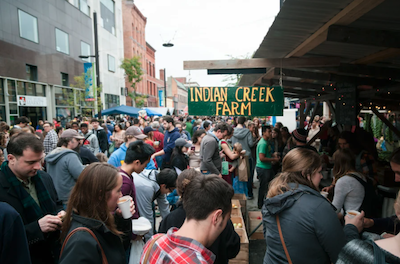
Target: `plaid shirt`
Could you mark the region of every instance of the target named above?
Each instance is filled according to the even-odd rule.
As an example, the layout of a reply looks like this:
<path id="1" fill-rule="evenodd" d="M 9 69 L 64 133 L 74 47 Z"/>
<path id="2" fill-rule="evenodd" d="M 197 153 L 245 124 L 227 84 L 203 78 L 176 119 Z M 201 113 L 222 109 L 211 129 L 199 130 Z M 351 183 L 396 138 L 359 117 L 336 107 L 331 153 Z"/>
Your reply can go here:
<path id="1" fill-rule="evenodd" d="M 177 236 L 173 234 L 179 230 L 174 227 L 169 229 L 166 235 L 162 234 L 158 234 L 152 237 L 153 240 L 156 237 L 160 237 L 154 244 L 152 248 L 148 249 L 149 246 L 152 240 L 148 241 L 143 251 L 141 258 L 140 263 L 146 264 L 177 263 L 182 264 L 186 263 L 211 264 L 215 262 L 215 256 L 212 252 L 207 249 L 200 243 L 195 240 L 185 237 Z M 147 250 L 151 250 L 150 253 L 149 258 L 147 263 L 143 263 Z"/>
<path id="2" fill-rule="evenodd" d="M 54 130 L 50 130 L 47 134 L 43 142 L 45 153 L 46 155 L 57 147 L 58 138 L 57 134 Z"/>

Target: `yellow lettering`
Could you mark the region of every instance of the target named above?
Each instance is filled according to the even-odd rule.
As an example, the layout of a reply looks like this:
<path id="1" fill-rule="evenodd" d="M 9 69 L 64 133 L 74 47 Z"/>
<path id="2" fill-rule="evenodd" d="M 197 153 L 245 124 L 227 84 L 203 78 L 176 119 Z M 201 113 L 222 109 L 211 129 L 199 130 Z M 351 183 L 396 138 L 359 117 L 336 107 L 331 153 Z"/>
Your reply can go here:
<path id="1" fill-rule="evenodd" d="M 263 101 L 264 91 L 265 93 L 265 87 L 260 87 L 259 96 L 259 100 L 260 102 Z"/>
<path id="2" fill-rule="evenodd" d="M 221 97 L 221 101 L 227 101 L 227 88 L 225 87 L 223 89 L 222 87 L 220 93 Z"/>
<path id="3" fill-rule="evenodd" d="M 244 100 L 240 100 L 238 97 L 238 91 L 242 89 L 243 89 L 243 87 L 239 87 L 236 91 L 235 98 L 236 96 L 236 101 L 241 102 Z"/>
<path id="4" fill-rule="evenodd" d="M 196 87 L 195 92 L 195 102 L 198 102 L 199 100 L 201 101 L 203 100 L 202 91 L 200 88 Z"/>
<path id="5" fill-rule="evenodd" d="M 275 101 L 272 95 L 272 90 L 273 92 L 274 88 L 271 89 L 269 86 L 267 89 L 266 98 L 266 100 L 264 101 L 269 102 L 269 98 L 271 98 L 271 102 L 274 102 Z"/>
<path id="6" fill-rule="evenodd" d="M 238 108 L 239 108 L 239 104 L 236 102 L 232 102 L 232 115 L 239 115 Z"/>
<path id="7" fill-rule="evenodd" d="M 210 89 L 208 87 L 204 87 L 203 89 L 204 101 L 205 102 L 209 101 L 211 96 Z M 207 96 L 209 97 L 206 97 Z"/>
<path id="8" fill-rule="evenodd" d="M 229 108 L 228 104 L 225 102 L 224 101 L 222 113 L 224 116 L 229 115 L 229 116 L 232 115 Z M 227 112 L 228 112 L 228 114 L 224 114 Z"/>
<path id="9" fill-rule="evenodd" d="M 215 88 L 214 87 L 210 87 L 210 100 L 211 102 L 215 102 L 213 95 L 214 94 L 213 91 Z"/>
<path id="10" fill-rule="evenodd" d="M 217 102 L 216 105 L 216 116 L 217 116 L 221 115 L 219 113 L 220 109 L 221 111 L 222 109 L 223 102 Z"/>
<path id="11" fill-rule="evenodd" d="M 248 87 L 244 87 L 243 98 L 244 101 L 250 101 L 249 92 L 250 94 L 250 88 Z"/>
<path id="12" fill-rule="evenodd" d="M 256 100 L 256 95 L 255 91 L 258 91 L 258 87 L 253 87 L 251 94 L 251 100 L 252 102 L 256 102 L 257 98 Z"/>
<path id="13" fill-rule="evenodd" d="M 217 101 L 221 101 L 219 90 L 218 86 L 217 88 L 216 86 L 214 89 L 214 100 Z"/>
<path id="14" fill-rule="evenodd" d="M 191 102 L 195 101 L 193 99 L 193 89 L 191 86 L 190 90 L 191 98 Z"/>
<path id="15" fill-rule="evenodd" d="M 247 108 L 248 112 L 247 116 L 251 116 L 251 102 L 249 102 L 245 105 L 243 102 L 241 105 L 241 112 L 243 116 L 244 114 L 244 112 Z"/>

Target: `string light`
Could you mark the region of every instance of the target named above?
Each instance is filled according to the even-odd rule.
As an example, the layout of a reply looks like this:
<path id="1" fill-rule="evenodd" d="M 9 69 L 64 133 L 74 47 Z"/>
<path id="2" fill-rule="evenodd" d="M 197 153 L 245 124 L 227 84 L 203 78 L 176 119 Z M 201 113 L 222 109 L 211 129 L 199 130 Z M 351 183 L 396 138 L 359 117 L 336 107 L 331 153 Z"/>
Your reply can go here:
<path id="1" fill-rule="evenodd" d="M 388 94 L 390 94 L 390 91 L 388 91 Z"/>

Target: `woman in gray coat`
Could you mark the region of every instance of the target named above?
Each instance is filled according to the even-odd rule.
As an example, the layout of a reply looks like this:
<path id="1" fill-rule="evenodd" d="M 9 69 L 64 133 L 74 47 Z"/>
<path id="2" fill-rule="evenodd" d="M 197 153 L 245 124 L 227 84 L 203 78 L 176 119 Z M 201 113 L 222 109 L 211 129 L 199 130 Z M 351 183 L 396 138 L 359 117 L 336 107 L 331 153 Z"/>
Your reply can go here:
<path id="1" fill-rule="evenodd" d="M 322 178 L 320 157 L 314 151 L 303 148 L 295 148 L 288 153 L 283 160 L 282 173 L 271 182 L 268 194 L 262 209 L 264 230 L 267 246 L 264 263 L 307 263 L 326 264 L 336 262 L 338 256 L 341 249 L 349 240 L 358 238 L 363 225 L 363 213 L 352 219 L 346 218 L 346 227 L 342 227 L 331 203 L 319 193 L 319 184 Z"/>

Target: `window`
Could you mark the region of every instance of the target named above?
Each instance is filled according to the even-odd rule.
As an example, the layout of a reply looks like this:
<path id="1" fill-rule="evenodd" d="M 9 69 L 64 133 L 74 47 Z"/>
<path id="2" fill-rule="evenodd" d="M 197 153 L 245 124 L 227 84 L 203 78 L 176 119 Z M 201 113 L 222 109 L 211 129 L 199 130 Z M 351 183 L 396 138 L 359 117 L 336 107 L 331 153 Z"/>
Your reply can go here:
<path id="1" fill-rule="evenodd" d="M 69 54 L 69 39 L 68 34 L 63 31 L 56 28 L 56 50 L 63 53 L 68 54 Z"/>
<path id="2" fill-rule="evenodd" d="M 37 18 L 21 10 L 18 10 L 19 24 L 20 37 L 34 42 L 36 43 L 40 42 L 38 40 L 38 29 Z"/>
<path id="3" fill-rule="evenodd" d="M 109 55 L 108 56 L 108 70 L 112 72 L 115 72 L 115 58 L 113 56 Z"/>
<path id="4" fill-rule="evenodd" d="M 115 7 L 114 9 L 115 4 L 113 0 L 101 0 L 100 9 L 102 21 L 103 28 L 105 29 L 114 35 L 115 35 Z"/>
<path id="5" fill-rule="evenodd" d="M 4 79 L 1 79 L 0 77 L 0 104 L 4 104 L 5 102 L 5 101 L 4 94 L 5 96 L 4 89 Z"/>
<path id="6" fill-rule="evenodd" d="M 26 79 L 29 80 L 34 81 L 38 81 L 37 70 L 37 66 L 30 65 L 26 64 Z"/>
<path id="7" fill-rule="evenodd" d="M 66 0 L 71 4 L 73 5 L 77 8 L 81 10 L 80 11 L 89 16 L 90 12 L 90 7 L 88 5 L 87 0 Z"/>
<path id="8" fill-rule="evenodd" d="M 106 109 L 113 108 L 111 107 L 119 106 L 120 104 L 120 96 L 118 95 L 109 94 L 105 94 L 105 103 Z"/>
<path id="9" fill-rule="evenodd" d="M 90 56 L 91 54 L 91 49 L 90 45 L 82 41 L 81 42 L 81 55 L 86 56 Z M 82 60 L 89 62 L 90 62 L 90 58 L 82 58 Z"/>
<path id="10" fill-rule="evenodd" d="M 64 73 L 61 72 L 61 84 L 64 86 L 69 86 L 69 81 L 68 74 Z"/>

